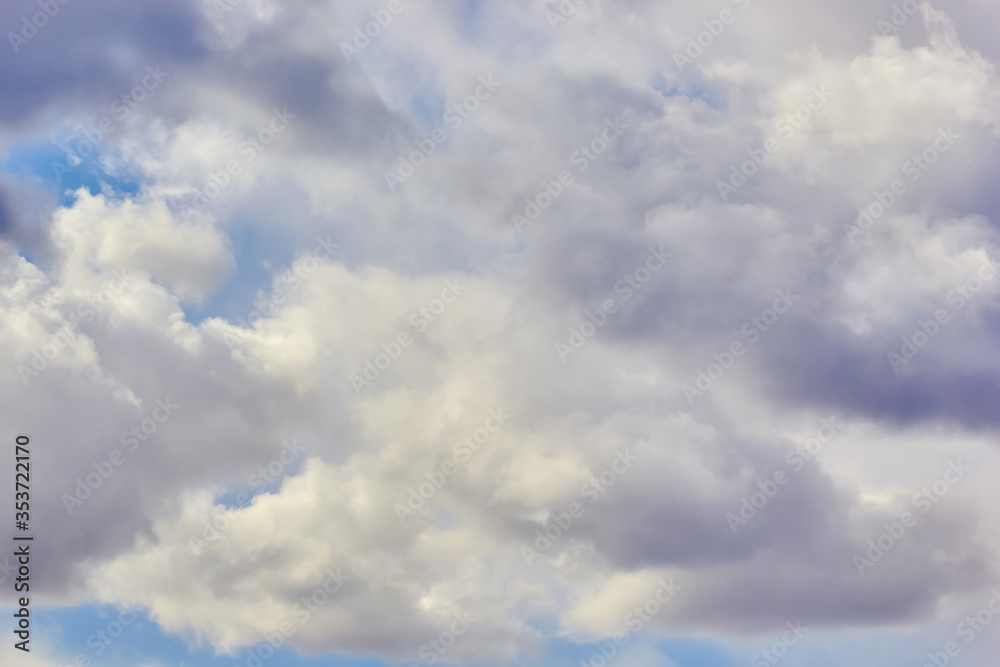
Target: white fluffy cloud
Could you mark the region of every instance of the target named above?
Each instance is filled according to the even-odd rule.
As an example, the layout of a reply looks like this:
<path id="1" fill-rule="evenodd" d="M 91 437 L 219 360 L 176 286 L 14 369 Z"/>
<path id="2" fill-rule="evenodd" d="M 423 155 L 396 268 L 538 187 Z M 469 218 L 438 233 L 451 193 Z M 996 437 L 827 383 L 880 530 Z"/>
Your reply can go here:
<path id="1" fill-rule="evenodd" d="M 38 521 L 64 539 L 64 550 L 40 560 L 46 602 L 140 601 L 164 630 L 232 654 L 291 624 L 290 645 L 305 653 L 333 651 L 408 661 L 464 613 L 475 617 L 447 660 L 497 663 L 540 652 L 545 639 L 606 639 L 666 579 L 683 587 L 647 627 L 656 635 L 768 633 L 797 617 L 820 629 L 918 622 L 996 582 L 995 400 L 997 280 L 985 279 L 960 309 L 948 297 L 993 259 L 996 202 L 991 195 L 1000 88 L 990 57 L 965 44 L 948 15 L 926 7 L 910 22 L 921 38 L 882 37 L 831 9 L 830 27 L 850 49 L 767 22 L 756 2 L 698 60 L 679 73 L 671 57 L 713 12 L 688 7 L 591 3 L 551 32 L 541 3 L 492 4 L 467 17 L 442 4 L 410 5 L 350 64 L 338 48 L 368 11 L 333 13 L 324 3 L 247 4 L 246 13 L 204 23 L 208 63 L 177 57 L 169 90 L 113 149 L 144 178 L 137 195 L 82 190 L 50 215 L 44 257 L 26 259 L 11 242 L 0 243 L 0 364 L 12 370 L 0 385 L 4 419 L 53 447 L 39 448 Z M 297 118 L 210 207 L 191 217 L 183 207 L 278 107 Z M 393 193 L 383 177 L 491 72 L 503 84 Z M 974 467 L 863 577 L 854 560 L 959 458 Z M 959 135 L 862 234 L 849 233 L 859 216 L 944 129 Z M 85 499 L 76 490 L 168 398 L 181 406 Z M 886 357 L 942 307 L 951 317 L 898 375 Z M 831 417 L 841 426 L 820 457 L 796 467 L 788 455 Z M 564 170 L 574 177 L 521 234 L 510 222 Z M 245 280 L 261 291 L 239 311 L 196 319 L 189 308 L 238 293 Z M 781 148 L 724 199 L 718 189 L 771 136 Z M 738 531 L 728 518 L 778 472 L 789 478 Z M 777 127 L 822 88 L 832 91 L 788 137 Z M 344 578 L 315 610 L 305 603 L 334 572 Z M 657 271 L 642 273 L 650 247 L 672 253 Z M 778 290 L 794 295 L 786 314 L 767 320 Z M 626 126 L 619 137 L 594 141 L 616 117 Z M 292 438 L 304 449 L 284 462 L 281 440 Z M 634 664 L 655 664 L 644 646 L 635 646 Z M 781 46 L 781 58 L 761 52 L 768 39 Z"/>

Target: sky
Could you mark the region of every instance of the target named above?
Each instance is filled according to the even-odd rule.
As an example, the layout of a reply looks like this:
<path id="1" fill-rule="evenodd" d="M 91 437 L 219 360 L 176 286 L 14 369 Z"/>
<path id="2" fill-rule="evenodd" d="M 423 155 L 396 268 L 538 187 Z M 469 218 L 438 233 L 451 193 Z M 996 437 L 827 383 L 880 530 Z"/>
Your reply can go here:
<path id="1" fill-rule="evenodd" d="M 0 429 L 9 453 L 0 459 L 0 493 L 9 522 L 0 552 L 1 665 L 16 667 L 373 667 L 421 665 L 615 667 L 993 667 L 1000 652 L 1000 355 L 1000 76 L 1000 7 L 995 2 L 568 0 L 12 0 L 0 6 Z M 30 442 L 29 509 L 16 516 L 15 444 Z M 18 535 L 30 541 L 30 589 L 16 592 Z M 11 632 L 28 595 L 30 651 Z"/>

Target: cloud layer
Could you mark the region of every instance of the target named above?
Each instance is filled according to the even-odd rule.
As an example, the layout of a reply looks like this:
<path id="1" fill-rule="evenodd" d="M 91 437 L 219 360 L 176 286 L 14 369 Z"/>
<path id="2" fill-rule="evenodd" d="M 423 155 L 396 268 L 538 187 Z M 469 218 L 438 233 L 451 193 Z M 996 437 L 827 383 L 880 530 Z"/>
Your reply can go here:
<path id="1" fill-rule="evenodd" d="M 897 16 L 858 2 L 807 9 L 787 1 L 722 3 L 717 7 L 644 2 L 387 3 L 299 1 L 124 3 L 65 4 L 35 36 L 0 55 L 7 165 L 0 191 L 0 409 L 5 423 L 35 440 L 34 523 L 59 541 L 35 562 L 41 603 L 140 602 L 163 631 L 232 656 L 277 632 L 299 653 L 369 655 L 386 660 L 500 664 L 541 655 L 548 641 L 590 642 L 628 631 L 628 614 L 668 580 L 681 588 L 641 629 L 654 637 L 708 636 L 739 643 L 803 621 L 816 634 L 944 623 L 996 585 L 997 363 L 996 147 L 1000 131 L 995 45 L 982 36 L 993 9 L 906 4 Z M 0 9 L 0 24 L 19 27 L 26 5 Z M 458 626 L 454 645 L 439 653 L 429 642 Z M 152 88 L 151 67 L 169 73 Z"/>

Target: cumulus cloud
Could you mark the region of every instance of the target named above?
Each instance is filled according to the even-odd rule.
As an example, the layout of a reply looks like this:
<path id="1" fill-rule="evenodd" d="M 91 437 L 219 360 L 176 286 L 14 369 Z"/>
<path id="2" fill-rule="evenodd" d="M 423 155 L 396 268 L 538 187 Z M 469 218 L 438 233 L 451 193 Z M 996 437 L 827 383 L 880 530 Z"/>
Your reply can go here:
<path id="1" fill-rule="evenodd" d="M 296 652 L 368 655 L 395 661 L 426 660 L 432 641 L 457 623 L 468 629 L 438 659 L 496 664 L 543 655 L 547 642 L 585 643 L 629 631 L 629 613 L 669 580 L 680 590 L 638 630 L 652 637 L 711 636 L 728 642 L 771 633 L 800 618 L 818 633 L 931 622 L 947 607 L 995 586 L 996 416 L 996 201 L 992 192 L 1000 90 L 991 52 L 965 39 L 971 9 L 919 7 L 897 34 L 881 34 L 861 2 L 808 12 L 789 3 L 729 3 L 736 19 L 682 69 L 674 58 L 719 12 L 675 3 L 586 3 L 550 28 L 557 2 L 407 4 L 348 60 L 343 51 L 383 7 L 376 3 L 245 2 L 219 13 L 216 2 L 124 8 L 105 0 L 88 13 L 70 4 L 8 61 L 0 88 L 21 89 L 30 70 L 43 82 L 0 106 L 8 149 L 91 124 L 148 64 L 162 64 L 171 78 L 101 144 L 96 184 L 60 183 L 46 209 L 27 201 L 32 179 L 6 175 L 0 196 L 0 364 L 10 370 L 0 385 L 3 419 L 37 440 L 33 520 L 60 541 L 36 560 L 40 604 L 140 602 L 163 631 L 232 657 L 278 633 Z M 668 664 L 645 639 L 628 648 L 630 664 Z M 487 99 L 476 92 L 487 75 L 500 83 Z M 804 29 L 766 15 L 803 16 Z M 99 35 L 113 46 L 88 50 Z"/>

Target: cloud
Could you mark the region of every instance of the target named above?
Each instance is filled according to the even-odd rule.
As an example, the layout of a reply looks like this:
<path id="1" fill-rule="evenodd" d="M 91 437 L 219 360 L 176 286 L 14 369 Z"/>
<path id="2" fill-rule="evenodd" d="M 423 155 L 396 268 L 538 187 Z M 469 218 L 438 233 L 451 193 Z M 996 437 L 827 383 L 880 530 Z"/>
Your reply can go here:
<path id="1" fill-rule="evenodd" d="M 380 6 L 246 2 L 219 16 L 208 3 L 128 8 L 102 1 L 84 18 L 72 2 L 15 57 L 2 89 L 37 71 L 38 83 L 0 109 L 13 126 L 5 142 L 90 127 L 145 66 L 162 62 L 171 77 L 108 137 L 95 161 L 105 183 L 76 188 L 46 208 L 27 204 L 32 178 L 5 177 L 0 248 L 0 412 L 37 441 L 33 520 L 60 540 L 36 560 L 40 604 L 141 602 L 162 630 L 231 656 L 278 632 L 295 651 L 423 660 L 443 633 L 455 633 L 442 661 L 498 663 L 543 654 L 545 642 L 610 638 L 665 577 L 684 587 L 643 630 L 653 636 L 763 637 L 800 618 L 818 633 L 919 624 L 996 582 L 993 469 L 996 464 L 995 282 L 981 276 L 973 296 L 952 296 L 993 260 L 998 83 L 991 57 L 962 41 L 970 15 L 922 8 L 901 35 L 880 36 L 862 3 L 817 9 L 752 3 L 697 61 L 678 71 L 672 56 L 715 15 L 693 6 L 594 3 L 550 31 L 543 3 L 407 5 L 355 59 L 345 60 L 340 44 Z M 906 511 L 919 521 L 863 574 L 854 561 Z M 899 373 L 889 357 L 943 307 L 950 317 Z M 924 513 L 916 499 L 958 458 L 974 468 Z M 450 131 L 397 190 L 384 177 L 445 125 Z M 470 98 L 485 75 L 502 84 L 455 128 L 446 113 Z M 820 457 L 793 458 L 830 418 L 842 426 Z M 656 663 L 646 639 L 630 648 L 636 664 Z M 130 174 L 135 192 L 116 186 L 111 175 Z M 44 221 L 32 237 L 26 208 Z M 753 507 L 737 530 L 729 517 Z"/>

